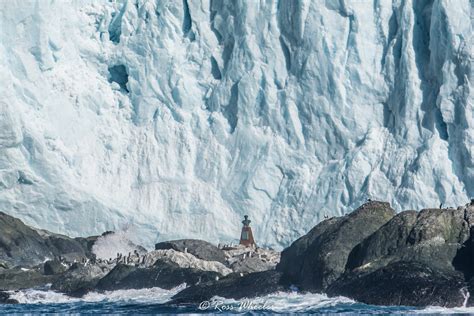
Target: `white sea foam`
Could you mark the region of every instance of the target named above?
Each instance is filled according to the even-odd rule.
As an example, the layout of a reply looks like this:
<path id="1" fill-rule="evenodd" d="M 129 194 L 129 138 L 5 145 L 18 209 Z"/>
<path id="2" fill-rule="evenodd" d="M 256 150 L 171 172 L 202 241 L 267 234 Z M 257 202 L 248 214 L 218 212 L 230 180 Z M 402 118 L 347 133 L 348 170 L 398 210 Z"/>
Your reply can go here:
<path id="1" fill-rule="evenodd" d="M 134 237 L 137 233 L 135 226 L 128 225 L 117 231 L 112 234 L 108 234 L 104 236 L 99 237 L 94 244 L 92 249 L 97 258 L 104 259 L 115 258 L 118 252 L 126 256 L 129 253 L 133 253 L 137 249 L 136 242 Z"/>
<path id="2" fill-rule="evenodd" d="M 240 300 L 226 299 L 218 297 L 214 297 L 211 301 L 209 311 L 225 309 L 225 306 L 233 306 L 237 308 L 237 311 L 243 311 L 265 307 L 264 309 L 276 312 L 308 312 L 312 310 L 323 308 L 330 308 L 340 304 L 354 304 L 356 302 L 348 298 L 340 296 L 334 297 L 329 297 L 325 294 L 302 294 L 294 292 L 278 292 L 276 293 L 247 300 Z"/>
<path id="3" fill-rule="evenodd" d="M 430 306 L 420 310 L 414 310 L 413 313 L 426 314 L 474 314 L 474 307 L 460 307 L 450 308 L 435 306 Z"/>
<path id="4" fill-rule="evenodd" d="M 183 284 L 170 290 L 160 289 L 162 288 L 134 289 L 127 290 L 107 291 L 102 293 L 92 292 L 89 293 L 82 298 L 73 298 L 63 294 L 52 291 L 46 291 L 29 289 L 15 292 L 11 292 L 11 298 L 17 300 L 22 304 L 40 304 L 63 303 L 86 302 L 98 302 L 109 301 L 143 303 L 154 303 L 158 304 L 167 302 L 174 295 L 185 288 L 187 284 Z"/>
<path id="5" fill-rule="evenodd" d="M 241 304 L 245 304 L 241 311 L 258 310 L 258 307 L 263 306 L 268 310 L 278 313 L 299 312 L 311 312 L 320 311 L 326 313 L 355 313 L 382 312 L 412 314 L 474 314 L 474 307 L 463 307 L 449 308 L 434 306 L 430 306 L 423 309 L 400 307 L 378 307 L 361 304 L 351 299 L 342 296 L 334 297 L 329 297 L 325 294 L 304 294 L 293 292 L 278 292 L 271 294 L 251 299 L 236 300 L 217 297 L 212 298 L 206 312 L 217 312 L 229 306 L 233 306 L 235 311 L 239 311 Z M 168 290 L 157 288 L 130 290 L 107 291 L 103 293 L 92 292 L 81 298 L 72 298 L 54 291 L 26 290 L 11 292 L 11 298 L 18 300 L 22 304 L 53 304 L 86 302 L 90 303 L 99 302 L 122 302 L 144 304 L 160 304 L 168 302 L 174 295 L 185 288 L 187 284 L 183 284 L 175 288 Z"/>

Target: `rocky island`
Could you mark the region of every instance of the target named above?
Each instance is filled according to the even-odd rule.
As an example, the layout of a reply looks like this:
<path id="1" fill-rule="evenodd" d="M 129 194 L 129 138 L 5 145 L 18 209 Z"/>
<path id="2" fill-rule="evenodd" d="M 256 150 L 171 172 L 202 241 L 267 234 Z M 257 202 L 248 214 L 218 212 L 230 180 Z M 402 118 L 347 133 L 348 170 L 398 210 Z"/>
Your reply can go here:
<path id="1" fill-rule="evenodd" d="M 72 238 L 29 227 L 19 220 L 0 212 L 0 303 L 16 303 L 9 295 L 17 290 L 29 288 L 43 288 L 79 297 L 91 291 L 102 291 L 159 287 L 168 290 L 186 282 L 188 287 L 175 295 L 169 305 L 198 304 L 215 296 L 237 299 L 266 295 L 278 291 L 296 291 L 318 293 L 326 293 L 331 296 L 345 296 L 367 304 L 384 305 L 426 306 L 431 305 L 450 307 L 474 305 L 469 293 L 474 289 L 473 241 L 474 203 L 454 208 L 425 209 L 418 212 L 410 210 L 396 213 L 387 202 L 369 201 L 349 214 L 324 220 L 280 253 L 267 249 L 243 246 L 219 247 L 202 240 L 183 239 L 156 243 L 154 251 L 149 251 L 138 245 L 132 245 L 133 251 L 127 254 L 117 253 L 116 258 L 100 259 L 94 252 L 94 245 L 115 233 L 109 232 L 102 235 L 83 238 Z"/>

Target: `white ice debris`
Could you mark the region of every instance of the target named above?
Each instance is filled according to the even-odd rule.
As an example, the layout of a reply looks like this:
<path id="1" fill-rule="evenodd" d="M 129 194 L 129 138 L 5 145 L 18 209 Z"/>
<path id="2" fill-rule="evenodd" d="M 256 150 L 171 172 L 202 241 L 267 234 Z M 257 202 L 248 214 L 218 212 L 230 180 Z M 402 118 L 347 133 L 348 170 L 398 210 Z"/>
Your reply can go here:
<path id="1" fill-rule="evenodd" d="M 398 210 L 461 204 L 474 194 L 474 104 L 472 94 L 472 4 L 470 0 L 398 1 L 292 1 L 222 1 L 102 0 L 30 1 L 0 1 L 0 209 L 32 225 L 67 235 L 94 235 L 130 224 L 138 226 L 137 240 L 150 248 L 156 240 L 199 238 L 216 242 L 239 237 L 241 215 L 250 215 L 257 243 L 280 248 L 307 231 L 327 215 L 340 215 L 360 205 L 367 197 L 389 201 Z"/>

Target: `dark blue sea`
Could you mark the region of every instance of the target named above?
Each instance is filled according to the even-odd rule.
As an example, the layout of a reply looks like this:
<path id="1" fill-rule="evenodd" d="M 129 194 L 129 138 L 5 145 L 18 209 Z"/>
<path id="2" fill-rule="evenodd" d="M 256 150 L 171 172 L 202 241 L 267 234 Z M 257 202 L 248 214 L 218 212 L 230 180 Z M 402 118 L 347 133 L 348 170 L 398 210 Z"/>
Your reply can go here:
<path id="1" fill-rule="evenodd" d="M 376 314 L 474 314 L 474 309 L 461 307 L 452 309 L 437 307 L 418 308 L 410 307 L 394 307 L 372 306 L 355 302 L 347 298 L 341 297 L 329 298 L 324 294 L 277 293 L 249 300 L 238 301 L 215 298 L 210 301 L 204 301 L 198 306 L 171 306 L 167 304 L 171 297 L 184 287 L 179 287 L 170 291 L 157 288 L 137 290 L 125 290 L 102 293 L 90 293 L 81 299 L 71 298 L 61 294 L 50 291 L 30 290 L 11 292 L 13 298 L 18 300 L 21 304 L 9 305 L 0 305 L 0 315 L 23 315 L 27 314 L 36 315 L 92 314 L 96 315 L 151 314 L 201 314 L 205 313 L 220 314 L 244 314 L 251 315 L 300 313 L 321 314 L 363 314 L 367 315 Z"/>

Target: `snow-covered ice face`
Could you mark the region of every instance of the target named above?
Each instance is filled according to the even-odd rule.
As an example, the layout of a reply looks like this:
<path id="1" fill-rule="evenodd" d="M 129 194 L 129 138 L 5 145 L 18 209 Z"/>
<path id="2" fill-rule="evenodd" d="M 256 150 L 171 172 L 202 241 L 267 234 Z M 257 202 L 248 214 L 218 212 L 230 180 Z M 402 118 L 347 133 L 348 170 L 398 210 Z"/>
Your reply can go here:
<path id="1" fill-rule="evenodd" d="M 322 220 L 325 214 L 338 215 L 352 210 L 368 197 L 389 201 L 396 210 L 465 203 L 474 193 L 472 76 L 471 71 L 472 50 L 469 0 L 456 1 L 456 6 L 439 0 L 431 4 L 420 1 L 206 1 L 101 1 L 4 1 L 0 3 L 0 209 L 18 217 L 35 226 L 72 235 L 90 235 L 132 224 L 138 226 L 137 238 L 150 248 L 154 241 L 175 238 L 202 238 L 215 242 L 239 239 L 242 215 L 249 214 L 257 244 L 282 247 Z"/>

